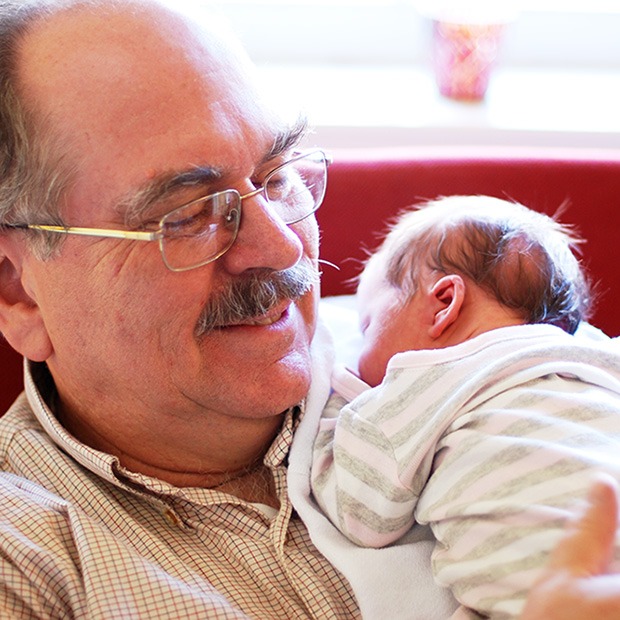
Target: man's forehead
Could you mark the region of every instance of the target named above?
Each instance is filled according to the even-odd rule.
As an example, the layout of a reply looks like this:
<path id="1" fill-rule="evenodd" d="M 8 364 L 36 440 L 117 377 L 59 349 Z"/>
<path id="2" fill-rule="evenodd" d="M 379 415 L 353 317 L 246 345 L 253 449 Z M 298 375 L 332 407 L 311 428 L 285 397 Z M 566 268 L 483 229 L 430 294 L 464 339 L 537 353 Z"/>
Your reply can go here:
<path id="1" fill-rule="evenodd" d="M 146 181 L 150 169 L 159 177 L 171 171 L 187 174 L 192 166 L 233 168 L 238 163 L 261 157 L 282 138 L 280 123 L 257 95 L 251 68 L 236 44 L 218 33 L 202 34 L 202 30 L 155 2 L 98 2 L 93 13 L 80 2 L 44 21 L 29 32 L 22 50 L 25 95 L 35 102 L 36 108 L 70 148 L 76 171 L 96 191 L 109 191 L 115 196 Z"/>
<path id="2" fill-rule="evenodd" d="M 150 84 L 156 84 L 159 77 L 167 71 L 178 72 L 179 61 L 200 69 L 204 81 L 208 81 L 210 75 L 225 70 L 236 83 L 249 81 L 253 72 L 249 60 L 237 42 L 219 22 L 199 18 L 200 12 L 177 11 L 158 1 L 130 0 L 119 2 L 99 0 L 93 3 L 80 0 L 69 2 L 58 2 L 57 8 L 48 11 L 30 25 L 22 41 L 20 65 L 25 80 L 52 83 L 56 80 L 64 80 L 63 87 L 75 96 L 92 88 L 101 88 L 103 97 L 109 91 L 131 93 L 144 89 L 144 80 L 150 80 Z M 178 80 L 190 79 L 180 73 Z"/>

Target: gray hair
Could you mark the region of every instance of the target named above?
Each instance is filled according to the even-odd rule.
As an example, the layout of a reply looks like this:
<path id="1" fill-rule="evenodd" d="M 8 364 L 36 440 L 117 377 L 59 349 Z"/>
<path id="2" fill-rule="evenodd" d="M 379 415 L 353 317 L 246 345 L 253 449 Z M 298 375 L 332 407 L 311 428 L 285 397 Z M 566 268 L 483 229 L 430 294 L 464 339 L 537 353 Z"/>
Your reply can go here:
<path id="1" fill-rule="evenodd" d="M 526 323 L 547 323 L 556 325 L 573 334 L 581 320 L 588 318 L 592 294 L 585 275 L 572 249 L 581 241 L 569 227 L 544 214 L 529 209 L 520 204 L 486 196 L 452 196 L 429 202 L 403 214 L 393 227 L 375 257 L 382 259 L 385 279 L 405 296 L 410 297 L 417 289 L 421 264 L 441 273 L 456 273 L 466 277 L 495 297 L 501 304 L 520 312 Z"/>
<path id="2" fill-rule="evenodd" d="M 0 0 L 0 229 L 3 224 L 45 223 L 62 224 L 60 216 L 60 204 L 62 196 L 71 179 L 71 169 L 63 155 L 60 141 L 45 124 L 45 120 L 36 114 L 34 102 L 27 104 L 20 90 L 17 65 L 20 45 L 32 24 L 50 14 L 61 4 L 43 0 Z M 33 251 L 41 258 L 49 257 L 59 242 L 59 236 L 29 230 L 28 235 Z"/>

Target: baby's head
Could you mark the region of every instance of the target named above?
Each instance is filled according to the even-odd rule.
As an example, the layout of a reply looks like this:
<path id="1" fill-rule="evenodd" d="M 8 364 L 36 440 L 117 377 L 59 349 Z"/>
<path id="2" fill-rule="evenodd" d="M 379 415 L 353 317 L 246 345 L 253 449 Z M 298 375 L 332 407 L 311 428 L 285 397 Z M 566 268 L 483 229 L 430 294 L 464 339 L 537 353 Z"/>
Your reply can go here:
<path id="1" fill-rule="evenodd" d="M 513 202 L 485 196 L 452 196 L 429 202 L 403 214 L 392 228 L 379 249 L 369 260 L 360 278 L 358 297 L 362 329 L 365 333 L 365 343 L 360 362 L 360 373 L 368 383 L 377 384 L 381 380 L 390 357 L 400 351 L 425 348 L 438 348 L 456 343 L 483 331 L 510 324 L 550 323 L 572 334 L 587 313 L 590 300 L 589 286 L 571 248 L 579 241 L 568 228 L 552 218 Z"/>

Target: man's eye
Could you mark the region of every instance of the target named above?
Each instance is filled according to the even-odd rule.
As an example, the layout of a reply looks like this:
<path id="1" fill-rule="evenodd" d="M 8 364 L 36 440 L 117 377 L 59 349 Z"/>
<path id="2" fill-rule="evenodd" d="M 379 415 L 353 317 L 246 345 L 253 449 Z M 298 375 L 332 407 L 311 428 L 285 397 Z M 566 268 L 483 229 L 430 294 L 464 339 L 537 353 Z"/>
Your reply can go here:
<path id="1" fill-rule="evenodd" d="M 281 171 L 269 179 L 267 189 L 269 194 L 276 196 L 285 194 L 290 184 L 289 180 L 289 176 L 285 171 Z"/>
<path id="2" fill-rule="evenodd" d="M 199 220 L 199 216 L 191 216 L 183 219 L 167 220 L 165 226 L 166 231 L 171 232 L 182 230 L 190 229 L 196 225 Z"/>
<path id="3" fill-rule="evenodd" d="M 198 200 L 189 204 L 174 211 L 164 218 L 164 229 L 168 234 L 180 233 L 185 234 L 200 230 L 211 223 L 213 219 L 213 208 L 212 201 L 208 200 Z"/>

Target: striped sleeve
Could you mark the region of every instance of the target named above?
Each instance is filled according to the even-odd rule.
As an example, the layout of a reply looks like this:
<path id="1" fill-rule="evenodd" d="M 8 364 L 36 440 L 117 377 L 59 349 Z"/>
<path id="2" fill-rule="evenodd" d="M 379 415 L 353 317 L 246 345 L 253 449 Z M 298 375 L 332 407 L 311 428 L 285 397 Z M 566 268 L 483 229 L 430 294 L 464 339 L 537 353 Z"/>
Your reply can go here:
<path id="1" fill-rule="evenodd" d="M 338 395 L 333 395 L 328 407 L 331 413 L 323 418 L 315 444 L 312 477 L 313 492 L 319 504 L 329 517 L 349 539 L 363 546 L 380 547 L 395 541 L 412 526 L 414 509 L 429 474 L 437 442 L 447 424 L 444 408 L 438 405 L 438 383 L 459 385 L 461 379 L 451 366 L 433 368 L 412 381 L 410 373 L 397 369 L 389 372 L 382 387 L 366 391 L 348 404 Z M 333 409 L 340 406 L 340 414 L 335 418 Z"/>
<path id="2" fill-rule="evenodd" d="M 551 550 L 562 535 L 566 523 L 587 493 L 595 473 L 605 471 L 620 481 L 620 398 L 616 392 L 577 380 L 573 377 L 550 374 L 514 389 L 499 393 L 459 419 L 448 431 L 437 447 L 443 452 L 415 510 L 418 522 L 430 524 L 438 541 L 433 557 L 433 570 L 438 583 L 450 588 L 460 603 L 482 614 L 499 618 L 519 617 L 528 591 L 539 576 Z"/>

